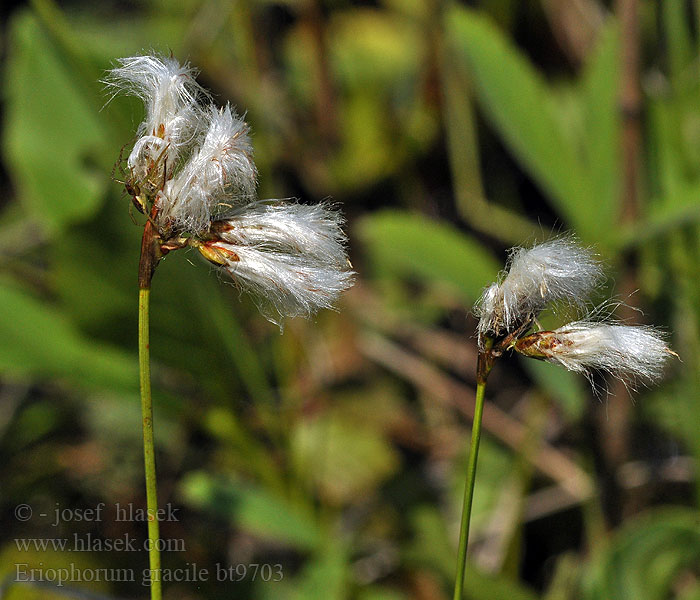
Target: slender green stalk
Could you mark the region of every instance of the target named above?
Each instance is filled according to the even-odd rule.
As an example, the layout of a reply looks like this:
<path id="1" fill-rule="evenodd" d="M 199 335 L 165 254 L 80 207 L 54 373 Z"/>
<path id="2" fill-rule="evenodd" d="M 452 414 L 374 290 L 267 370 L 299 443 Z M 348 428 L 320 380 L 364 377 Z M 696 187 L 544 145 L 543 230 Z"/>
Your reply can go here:
<path id="1" fill-rule="evenodd" d="M 466 484 L 464 493 L 458 552 L 457 572 L 455 582 L 453 600 L 461 600 L 463 595 L 464 577 L 466 566 L 468 540 L 478 455 L 481 433 L 482 419 L 485 395 L 486 381 L 492 366 L 494 358 L 491 352 L 493 340 L 487 340 L 485 350 L 479 354 L 477 370 L 477 380 L 476 395 L 470 449 L 468 460 Z"/>
<path id="2" fill-rule="evenodd" d="M 467 471 L 467 478 L 464 495 L 459 543 L 457 572 L 454 590 L 454 600 L 461 600 L 463 592 L 464 576 L 466 564 L 467 547 L 477 463 L 478 454 L 481 431 L 481 427 L 486 381 L 477 383 L 476 394 L 476 402 L 474 415 L 470 450 Z"/>
<path id="3" fill-rule="evenodd" d="M 139 293 L 139 364 L 143 433 L 145 472 L 147 501 L 149 550 L 149 559 L 151 574 L 151 600 L 161 600 L 162 596 L 160 576 L 161 572 L 159 544 L 159 523 L 157 518 L 158 502 L 154 446 L 153 417 L 150 377 L 149 332 L 149 302 L 150 288 L 140 288 Z"/>

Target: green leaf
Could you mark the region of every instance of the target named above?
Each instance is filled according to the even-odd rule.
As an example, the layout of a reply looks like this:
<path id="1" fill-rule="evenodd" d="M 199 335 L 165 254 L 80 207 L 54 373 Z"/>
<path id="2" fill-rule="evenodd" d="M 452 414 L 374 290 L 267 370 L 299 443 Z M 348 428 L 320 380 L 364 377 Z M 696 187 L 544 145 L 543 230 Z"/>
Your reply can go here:
<path id="1" fill-rule="evenodd" d="M 342 144 L 338 153 L 332 157 L 329 167 L 335 181 L 344 189 L 352 189 L 363 188 L 392 173 L 399 162 L 399 153 L 395 145 L 395 140 L 386 122 L 386 106 L 376 95 L 356 95 L 345 101 L 339 117 L 339 123 L 342 139 Z"/>
<path id="2" fill-rule="evenodd" d="M 192 472 L 182 481 L 181 490 L 187 502 L 200 509 L 205 509 L 227 519 L 234 525 L 261 537 L 288 544 L 297 548 L 307 550 L 317 548 L 323 536 L 314 520 L 308 515 L 282 498 L 272 494 L 268 491 L 243 482 L 221 477 L 214 477 L 204 472 Z"/>
<path id="3" fill-rule="evenodd" d="M 337 542 L 325 545 L 314 559 L 305 565 L 297 591 L 296 597 L 300 600 L 340 600 L 348 597 L 347 588 L 347 583 L 350 573 L 347 555 Z"/>
<path id="4" fill-rule="evenodd" d="M 468 304 L 474 303 L 486 285 L 495 280 L 500 267 L 490 254 L 485 251 L 478 242 L 447 224 L 436 222 L 417 214 L 395 211 L 384 211 L 363 218 L 358 225 L 358 232 L 368 249 L 369 257 L 381 277 L 392 277 L 399 275 L 417 277 L 429 283 L 444 287 Z"/>
<path id="5" fill-rule="evenodd" d="M 90 103 L 76 89 L 47 36 L 31 14 L 22 11 L 13 21 L 11 26 L 7 73 L 5 84 L 7 95 L 6 134 L 4 140 L 4 148 L 15 184 L 30 215 L 50 231 L 59 230 L 70 223 L 88 218 L 98 210 L 107 177 L 90 166 L 99 162 L 95 155 L 96 149 L 104 143 L 104 133 Z"/>
<path id="6" fill-rule="evenodd" d="M 87 339 L 58 311 L 47 303 L 34 297 L 6 278 L 0 278 L 0 304 L 3 308 L 0 318 L 0 339 L 4 340 L 0 348 L 0 371 L 11 377 L 25 377 L 30 376 L 63 378 L 81 386 L 92 387 L 107 387 L 131 391 L 136 389 L 138 380 L 137 361 L 130 355 L 108 346 Z"/>
<path id="7" fill-rule="evenodd" d="M 619 221 L 619 205 L 621 189 L 621 116 L 619 108 L 620 54 L 620 42 L 619 27 L 616 20 L 610 19 L 609 24 L 600 31 L 598 42 L 584 69 L 581 84 L 581 95 L 583 100 L 584 126 L 583 134 L 586 163 L 595 200 L 591 205 L 598 219 L 599 228 L 596 234 L 599 240 L 614 229 L 613 225 Z"/>
<path id="8" fill-rule="evenodd" d="M 597 211 L 585 168 L 578 155 L 576 146 L 566 134 L 567 124 L 553 100 L 553 93 L 535 69 L 488 19 L 471 10 L 455 6 L 445 14 L 448 45 L 472 76 L 481 106 L 510 149 L 554 202 L 566 220 L 585 238 L 593 236 L 599 228 Z"/>
<path id="9" fill-rule="evenodd" d="M 358 591 L 357 600 L 408 600 L 408 596 L 396 589 L 381 586 L 368 586 Z"/>

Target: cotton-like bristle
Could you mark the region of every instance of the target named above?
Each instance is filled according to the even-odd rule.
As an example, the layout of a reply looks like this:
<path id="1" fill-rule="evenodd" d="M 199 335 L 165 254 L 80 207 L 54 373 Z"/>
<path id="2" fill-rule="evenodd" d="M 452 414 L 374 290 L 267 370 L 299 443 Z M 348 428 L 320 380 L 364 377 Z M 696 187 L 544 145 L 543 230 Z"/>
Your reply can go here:
<path id="1" fill-rule="evenodd" d="M 653 383 L 661 378 L 666 361 L 674 354 L 668 347 L 661 333 L 653 327 L 581 321 L 576 321 L 553 331 L 541 331 L 522 338 L 515 344 L 514 349 L 526 355 L 542 359 L 561 365 L 571 371 L 589 375 L 596 370 L 606 372 L 634 387 L 637 382 L 645 383 Z"/>
<path id="2" fill-rule="evenodd" d="M 339 212 L 325 204 L 309 206 L 291 203 L 276 204 L 257 203 L 238 211 L 213 224 L 212 233 L 216 239 L 203 245 L 203 254 L 222 266 L 242 289 L 253 294 L 265 316 L 272 322 L 280 324 L 285 317 L 303 316 L 308 317 L 321 308 L 331 308 L 339 295 L 352 285 L 354 275 L 346 255 L 345 244 L 346 239 L 341 227 L 343 221 Z"/>
<path id="3" fill-rule="evenodd" d="M 176 228 L 191 234 L 198 234 L 207 229 L 211 220 L 254 197 L 257 180 L 257 171 L 252 157 L 253 152 L 248 125 L 228 106 L 219 109 L 212 106 L 204 113 L 208 124 L 207 132 L 197 149 L 174 178 L 166 184 L 159 218 L 173 221 Z"/>
<path id="4" fill-rule="evenodd" d="M 566 236 L 551 240 L 530 249 L 516 248 L 511 251 L 507 272 L 499 283 L 495 283 L 486 289 L 476 307 L 477 314 L 480 318 L 478 328 L 480 343 L 488 336 L 496 338 L 501 337 L 533 319 L 550 303 L 562 301 L 582 306 L 589 295 L 602 278 L 602 271 L 599 263 L 590 251 L 580 246 L 572 236 Z"/>
<path id="5" fill-rule="evenodd" d="M 199 104 L 199 100 L 208 96 L 195 80 L 195 70 L 187 64 L 181 65 L 173 58 L 144 55 L 119 59 L 119 66 L 109 71 L 105 83 L 117 93 L 121 91 L 141 98 L 145 104 L 146 115 L 137 132 L 140 137 L 127 160 L 135 181 L 140 187 L 155 188 L 163 183 L 175 166 L 183 150 L 193 143 L 203 125 L 202 111 Z"/>
<path id="6" fill-rule="evenodd" d="M 207 92 L 195 81 L 196 71 L 188 64 L 181 65 L 173 58 L 147 55 L 118 59 L 119 66 L 109 71 L 105 80 L 106 85 L 117 93 L 121 92 L 139 97 L 144 103 L 146 110 L 146 118 L 141 125 L 138 133 L 144 135 L 157 135 L 160 124 L 168 124 L 185 110 L 196 107 L 202 98 L 208 97 Z"/>
<path id="7" fill-rule="evenodd" d="M 162 254 L 187 246 L 197 247 L 207 259 L 229 273 L 237 285 L 253 294 L 265 316 L 279 325 L 285 316 L 309 316 L 321 308 L 330 308 L 340 293 L 351 286 L 354 274 L 346 255 L 342 215 L 328 204 L 309 206 L 277 201 L 255 202 L 257 175 L 248 126 L 228 104 L 219 109 L 208 101 L 207 93 L 195 82 L 193 69 L 172 59 L 153 56 L 138 56 L 119 60 L 119 66 L 110 72 L 106 83 L 113 89 L 136 95 L 144 101 L 147 115 L 128 159 L 129 172 L 124 185 L 139 209 L 147 214 L 155 226 Z"/>

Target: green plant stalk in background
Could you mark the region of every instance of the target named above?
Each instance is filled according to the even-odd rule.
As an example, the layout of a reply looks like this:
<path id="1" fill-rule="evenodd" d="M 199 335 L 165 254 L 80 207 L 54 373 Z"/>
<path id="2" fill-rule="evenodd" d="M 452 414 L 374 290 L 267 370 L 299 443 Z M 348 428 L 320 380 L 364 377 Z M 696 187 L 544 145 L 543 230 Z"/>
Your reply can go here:
<path id="1" fill-rule="evenodd" d="M 158 504 L 154 440 L 153 415 L 150 374 L 149 329 L 149 310 L 150 284 L 157 260 L 156 253 L 157 245 L 153 226 L 149 220 L 144 228 L 139 269 L 139 333 L 138 337 L 140 385 L 144 454 L 148 522 L 149 558 L 151 589 L 150 600 L 162 600 L 159 540 Z"/>
<path id="2" fill-rule="evenodd" d="M 481 434 L 481 428 L 487 378 L 493 364 L 493 356 L 491 352 L 493 340 L 487 338 L 484 350 L 479 353 L 477 368 L 477 383 L 470 449 L 467 468 L 467 474 L 463 502 L 458 553 L 457 571 L 455 581 L 453 600 L 461 600 L 463 595 L 464 576 L 466 567 L 467 550 L 472 506 L 475 483 L 478 454 Z"/>

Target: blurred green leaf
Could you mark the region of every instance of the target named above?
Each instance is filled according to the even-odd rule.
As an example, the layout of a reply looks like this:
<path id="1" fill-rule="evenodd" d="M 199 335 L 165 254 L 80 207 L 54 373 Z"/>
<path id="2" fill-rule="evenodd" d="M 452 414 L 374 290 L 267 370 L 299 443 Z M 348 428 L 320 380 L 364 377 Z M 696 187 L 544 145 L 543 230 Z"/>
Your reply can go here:
<path id="1" fill-rule="evenodd" d="M 690 22 L 687 7 L 682 2 L 664 2 L 659 5 L 661 9 L 661 23 L 664 28 L 669 73 L 672 86 L 678 89 L 682 84 L 682 80 L 687 78 L 686 74 L 692 60 Z"/>
<path id="2" fill-rule="evenodd" d="M 669 432 L 682 441 L 685 445 L 695 456 L 700 457 L 700 437 L 697 432 L 700 424 L 700 387 L 697 372 L 684 377 L 676 377 L 664 388 L 650 392 L 642 405 L 642 413 L 648 423 L 663 427 Z"/>
<path id="3" fill-rule="evenodd" d="M 13 423 L 12 429 L 10 433 L 13 444 L 16 448 L 28 447 L 35 443 L 52 430 L 60 423 L 61 415 L 49 402 L 39 402 L 28 406 L 23 410 L 19 411 Z"/>
<path id="4" fill-rule="evenodd" d="M 36 549 L 19 550 L 14 540 L 0 549 L 0 591 L 3 600 L 74 600 L 79 597 L 85 597 L 82 592 L 87 592 L 86 596 L 94 598 L 96 594 L 106 594 L 111 585 L 102 578 L 94 576 L 98 569 L 108 565 L 98 563 L 101 553 L 93 552 L 58 552 L 49 547 L 40 551 Z M 75 573 L 85 574 L 85 581 L 79 580 Z M 62 580 L 60 586 L 56 586 L 59 576 Z M 107 596 L 100 595 L 99 599 Z"/>
<path id="5" fill-rule="evenodd" d="M 6 278 L 0 278 L 0 305 L 4 307 L 0 319 L 0 338 L 4 341 L 0 348 L 0 370 L 8 377 L 56 377 L 66 379 L 79 386 L 98 387 L 102 386 L 132 391 L 137 387 L 138 375 L 135 357 L 111 347 L 84 338 L 59 311 L 31 295 Z"/>
<path id="6" fill-rule="evenodd" d="M 105 136 L 92 104 L 79 94 L 45 33 L 30 13 L 21 12 L 12 20 L 5 86 L 7 93 L 6 133 L 4 139 L 4 150 L 12 170 L 17 188 L 31 216 L 51 231 L 59 230 L 70 223 L 88 218 L 98 209 L 107 179 L 104 173 L 92 167 L 100 161 L 95 154 L 100 145 L 104 143 Z"/>
<path id="7" fill-rule="evenodd" d="M 322 550 L 306 565 L 301 575 L 295 596 L 299 600 L 339 600 L 349 597 L 347 581 L 350 575 L 347 555 L 337 543 L 331 543 L 324 546 Z"/>
<path id="8" fill-rule="evenodd" d="M 432 284 L 445 287 L 469 305 L 478 298 L 484 286 L 494 280 L 500 268 L 494 258 L 479 244 L 467 235 L 444 223 L 433 221 L 417 214 L 395 211 L 383 211 L 363 217 L 358 224 L 357 230 L 367 249 L 369 259 L 382 277 L 394 277 L 398 275 L 418 277 Z"/>
<path id="9" fill-rule="evenodd" d="M 408 600 L 408 596 L 401 592 L 400 591 L 389 588 L 377 586 L 368 586 L 358 591 L 357 600 Z"/>
<path id="10" fill-rule="evenodd" d="M 314 520 L 307 514 L 280 497 L 272 494 L 266 490 L 244 482 L 212 476 L 204 471 L 189 473 L 181 483 L 181 491 L 186 501 L 197 508 L 210 511 L 219 516 L 228 519 L 233 526 L 239 527 L 261 537 L 278 541 L 306 550 L 318 547 L 322 539 L 322 534 Z"/>
<path id="11" fill-rule="evenodd" d="M 480 105 L 511 149 L 555 203 L 569 224 L 585 238 L 592 238 L 601 229 L 587 173 L 578 155 L 577 149 L 565 132 L 565 123 L 552 99 L 552 93 L 540 75 L 522 55 L 488 19 L 474 11 L 455 6 L 447 12 L 446 30 L 449 43 L 457 57 L 461 57 L 475 84 Z"/>
<path id="12" fill-rule="evenodd" d="M 81 227 L 73 227 L 58 239 L 51 253 L 50 274 L 53 287 L 59 297 L 64 314 L 86 331 L 105 331 L 111 334 L 115 322 L 124 323 L 126 319 L 131 319 L 134 349 L 136 345 L 137 307 L 135 277 L 138 266 L 138 253 L 140 246 L 140 234 L 128 219 L 125 206 L 121 205 L 124 233 L 122 237 L 94 223 Z M 105 243 L 106 236 L 110 238 L 110 244 Z"/>
<path id="13" fill-rule="evenodd" d="M 621 49 L 618 22 L 611 18 L 608 23 L 599 33 L 596 46 L 587 61 L 580 80 L 580 92 L 582 99 L 584 118 L 584 129 L 582 133 L 584 144 L 586 164 L 595 200 L 590 202 L 591 213 L 587 218 L 599 221 L 595 240 L 604 241 L 609 232 L 615 231 L 614 224 L 619 222 L 619 209 L 621 189 L 621 116 L 619 108 L 620 55 Z M 582 211 L 587 207 L 580 207 Z"/>
<path id="14" fill-rule="evenodd" d="M 334 178 L 343 189 L 361 189 L 390 174 L 396 167 L 399 161 L 399 155 L 391 131 L 386 122 L 386 107 L 379 99 L 371 95 L 356 95 L 345 102 L 339 118 L 339 124 L 343 141 L 339 151 L 332 159 L 330 169 Z"/>
<path id="15" fill-rule="evenodd" d="M 507 484 L 512 473 L 517 455 L 505 448 L 491 437 L 483 436 L 481 440 L 479 452 L 479 462 L 478 485 L 475 486 L 473 501 L 471 524 L 472 530 L 476 533 L 491 520 L 493 511 L 503 487 Z M 466 439 L 464 449 L 459 458 L 454 464 L 451 483 L 451 501 L 453 522 L 457 523 L 462 507 L 468 456 Z"/>

